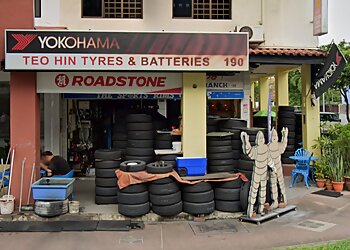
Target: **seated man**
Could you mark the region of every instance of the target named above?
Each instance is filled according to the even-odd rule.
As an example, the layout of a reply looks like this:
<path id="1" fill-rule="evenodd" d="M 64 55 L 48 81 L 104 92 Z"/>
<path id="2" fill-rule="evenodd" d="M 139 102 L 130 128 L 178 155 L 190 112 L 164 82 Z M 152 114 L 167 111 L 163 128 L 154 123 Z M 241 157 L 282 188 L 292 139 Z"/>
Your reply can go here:
<path id="1" fill-rule="evenodd" d="M 71 171 L 71 169 L 68 163 L 65 159 L 60 156 L 54 156 L 52 152 L 48 151 L 46 151 L 42 153 L 40 167 L 43 169 L 47 172 L 47 176 L 58 175 L 64 175 Z"/>

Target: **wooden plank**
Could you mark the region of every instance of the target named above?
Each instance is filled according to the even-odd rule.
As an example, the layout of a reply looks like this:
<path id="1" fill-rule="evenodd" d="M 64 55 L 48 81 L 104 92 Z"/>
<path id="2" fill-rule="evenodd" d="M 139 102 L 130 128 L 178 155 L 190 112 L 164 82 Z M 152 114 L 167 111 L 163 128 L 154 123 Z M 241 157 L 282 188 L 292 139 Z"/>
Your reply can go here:
<path id="1" fill-rule="evenodd" d="M 237 175 L 232 173 L 226 172 L 221 172 L 219 173 L 213 173 L 207 174 L 203 176 L 193 176 L 181 177 L 183 180 L 190 181 L 204 180 L 217 179 L 223 179 L 233 177 Z"/>

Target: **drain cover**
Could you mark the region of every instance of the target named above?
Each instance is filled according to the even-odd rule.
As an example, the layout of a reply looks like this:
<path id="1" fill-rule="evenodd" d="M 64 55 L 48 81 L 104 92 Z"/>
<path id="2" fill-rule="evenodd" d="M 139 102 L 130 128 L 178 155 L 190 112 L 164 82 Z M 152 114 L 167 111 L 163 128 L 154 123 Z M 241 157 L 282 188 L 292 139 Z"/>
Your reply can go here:
<path id="1" fill-rule="evenodd" d="M 306 221 L 299 222 L 295 227 L 304 229 L 316 232 L 322 232 L 326 230 L 331 228 L 337 224 L 335 224 L 321 221 L 313 220 L 304 220 Z"/>
<path id="2" fill-rule="evenodd" d="M 123 237 L 119 239 L 119 244 L 143 244 L 143 237 L 141 236 L 137 237 L 131 236 L 126 236 L 128 237 Z"/>
<path id="3" fill-rule="evenodd" d="M 197 236 L 197 234 L 222 233 L 229 233 L 238 232 L 237 223 L 238 222 L 230 221 L 205 221 L 207 222 L 194 223 L 190 223 L 190 225 L 193 231 Z"/>

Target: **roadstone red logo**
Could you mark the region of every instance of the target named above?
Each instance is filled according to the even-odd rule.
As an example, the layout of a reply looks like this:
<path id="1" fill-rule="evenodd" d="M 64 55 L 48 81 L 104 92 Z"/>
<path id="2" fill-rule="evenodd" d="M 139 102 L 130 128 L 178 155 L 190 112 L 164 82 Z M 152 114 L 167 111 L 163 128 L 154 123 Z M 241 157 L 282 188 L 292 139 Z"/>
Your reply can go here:
<path id="1" fill-rule="evenodd" d="M 18 50 L 20 51 L 25 49 L 37 36 L 36 34 L 25 34 L 27 35 L 21 34 L 12 34 L 12 36 L 17 42 L 17 44 L 12 47 L 12 50 Z"/>
<path id="2" fill-rule="evenodd" d="M 69 79 L 67 75 L 65 74 L 58 74 L 55 78 L 55 82 L 56 86 L 61 87 L 59 88 L 63 88 L 67 86 L 69 82 Z"/>

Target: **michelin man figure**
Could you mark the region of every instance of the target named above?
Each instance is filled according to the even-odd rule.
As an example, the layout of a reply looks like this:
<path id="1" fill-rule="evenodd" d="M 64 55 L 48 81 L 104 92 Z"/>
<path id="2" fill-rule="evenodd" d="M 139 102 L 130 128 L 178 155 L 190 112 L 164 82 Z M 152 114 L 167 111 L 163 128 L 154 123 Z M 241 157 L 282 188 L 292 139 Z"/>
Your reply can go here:
<path id="1" fill-rule="evenodd" d="M 242 146 L 244 154 L 245 154 L 250 158 L 255 161 L 252 177 L 248 201 L 247 217 L 251 218 L 253 215 L 254 206 L 259 188 L 260 186 L 259 199 L 259 207 L 258 211 L 262 216 L 264 213 L 264 206 L 266 199 L 266 191 L 268 172 L 268 166 L 275 172 L 275 167 L 271 157 L 269 149 L 265 142 L 264 134 L 260 130 L 256 137 L 256 146 L 252 147 L 249 141 L 249 137 L 245 131 L 241 133 Z"/>
<path id="2" fill-rule="evenodd" d="M 272 204 L 272 208 L 275 209 L 279 207 L 278 198 L 279 197 L 278 190 L 278 185 L 281 192 L 282 200 L 286 206 L 287 201 L 286 197 L 284 181 L 282 165 L 281 160 L 281 156 L 284 152 L 287 146 L 288 136 L 288 128 L 282 128 L 282 137 L 281 142 L 278 142 L 278 136 L 277 131 L 273 128 L 271 132 L 271 139 L 268 145 L 269 149 L 276 171 L 274 172 L 270 172 L 270 178 L 271 194 L 273 202 Z"/>

